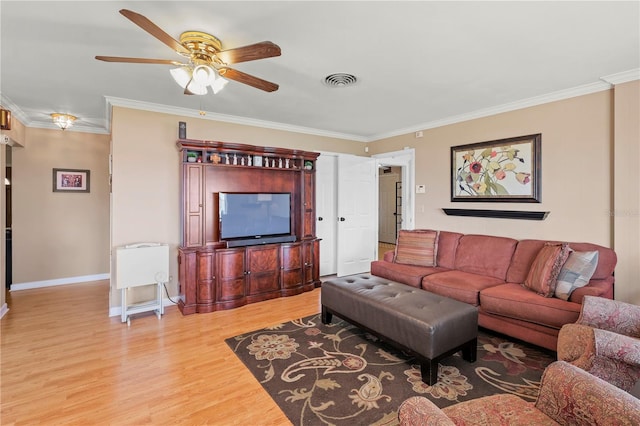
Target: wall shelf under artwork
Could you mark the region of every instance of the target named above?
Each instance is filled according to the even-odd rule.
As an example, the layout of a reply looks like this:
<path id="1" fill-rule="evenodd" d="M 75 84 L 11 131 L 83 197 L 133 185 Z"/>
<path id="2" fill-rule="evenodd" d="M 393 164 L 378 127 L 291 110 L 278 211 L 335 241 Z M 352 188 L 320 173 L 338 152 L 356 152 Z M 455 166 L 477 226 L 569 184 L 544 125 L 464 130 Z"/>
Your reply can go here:
<path id="1" fill-rule="evenodd" d="M 442 209 L 448 216 L 463 216 L 474 217 L 497 218 L 515 219 L 534 220 L 544 220 L 550 212 L 548 211 L 524 211 L 502 210 L 492 210 L 470 209 L 458 209 L 444 208 Z"/>

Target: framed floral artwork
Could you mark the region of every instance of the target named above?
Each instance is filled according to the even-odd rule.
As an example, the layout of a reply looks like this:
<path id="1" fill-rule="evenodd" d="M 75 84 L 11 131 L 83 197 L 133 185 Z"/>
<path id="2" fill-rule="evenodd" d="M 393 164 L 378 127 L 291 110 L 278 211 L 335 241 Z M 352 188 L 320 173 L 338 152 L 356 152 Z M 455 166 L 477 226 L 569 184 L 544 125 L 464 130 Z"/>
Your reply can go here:
<path id="1" fill-rule="evenodd" d="M 518 202 L 541 203 L 541 134 L 529 135 L 451 147 L 451 202 Z"/>
<path id="2" fill-rule="evenodd" d="M 53 192 L 82 192 L 86 193 L 90 192 L 90 170 L 70 169 L 65 169 L 53 168 Z"/>

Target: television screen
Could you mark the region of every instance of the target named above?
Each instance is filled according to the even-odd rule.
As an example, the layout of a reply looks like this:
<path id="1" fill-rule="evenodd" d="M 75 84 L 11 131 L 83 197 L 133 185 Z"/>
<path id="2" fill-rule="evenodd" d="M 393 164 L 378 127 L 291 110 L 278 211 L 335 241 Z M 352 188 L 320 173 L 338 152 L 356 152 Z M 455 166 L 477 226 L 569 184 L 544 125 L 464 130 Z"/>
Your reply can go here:
<path id="1" fill-rule="evenodd" d="M 258 238 L 267 236 L 291 234 L 291 193 L 224 193 L 220 192 L 219 198 L 220 239 L 247 238 Z"/>

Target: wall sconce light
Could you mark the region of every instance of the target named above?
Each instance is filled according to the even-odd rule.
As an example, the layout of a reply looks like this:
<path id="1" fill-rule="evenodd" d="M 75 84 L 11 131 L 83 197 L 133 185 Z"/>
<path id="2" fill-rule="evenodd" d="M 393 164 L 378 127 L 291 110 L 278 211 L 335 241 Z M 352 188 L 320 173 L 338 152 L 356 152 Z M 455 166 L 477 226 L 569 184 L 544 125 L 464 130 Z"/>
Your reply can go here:
<path id="1" fill-rule="evenodd" d="M 64 130 L 68 128 L 72 127 L 77 117 L 69 114 L 57 113 L 52 113 L 51 116 L 53 121 L 60 129 Z"/>
<path id="2" fill-rule="evenodd" d="M 4 109 L 0 109 L 0 130 L 11 130 L 11 111 Z"/>

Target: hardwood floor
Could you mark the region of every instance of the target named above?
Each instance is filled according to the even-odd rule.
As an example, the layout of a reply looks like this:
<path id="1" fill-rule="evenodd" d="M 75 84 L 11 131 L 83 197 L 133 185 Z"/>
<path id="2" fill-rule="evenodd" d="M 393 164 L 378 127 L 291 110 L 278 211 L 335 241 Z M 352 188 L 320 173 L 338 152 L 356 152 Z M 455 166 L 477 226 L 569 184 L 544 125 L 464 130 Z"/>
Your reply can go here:
<path id="1" fill-rule="evenodd" d="M 286 425 L 290 423 L 274 402 L 223 341 L 229 337 L 289 320 L 318 313 L 320 309 L 320 289 L 292 297 L 275 299 L 227 311 L 183 316 L 176 307 L 168 307 L 160 320 L 152 313 L 134 316 L 130 327 L 120 322 L 120 317 L 108 317 L 109 281 L 12 292 L 7 297 L 10 310 L 1 321 L 1 406 L 0 421 L 2 425 L 20 424 L 133 425 L 153 424 L 262 425 Z"/>

